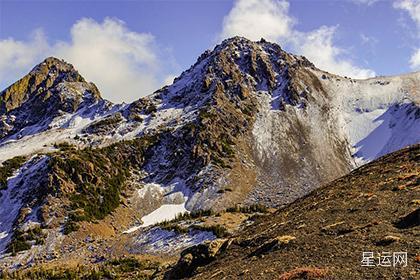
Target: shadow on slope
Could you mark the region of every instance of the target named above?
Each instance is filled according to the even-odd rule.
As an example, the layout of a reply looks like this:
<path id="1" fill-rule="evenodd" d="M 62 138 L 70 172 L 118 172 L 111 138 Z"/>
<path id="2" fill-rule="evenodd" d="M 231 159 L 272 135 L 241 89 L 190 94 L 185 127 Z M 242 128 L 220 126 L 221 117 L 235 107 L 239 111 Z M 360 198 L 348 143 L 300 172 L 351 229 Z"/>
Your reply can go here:
<path id="1" fill-rule="evenodd" d="M 373 122 L 378 126 L 369 134 L 355 145 L 358 150 L 354 156 L 361 158 L 365 162 L 373 160 L 388 153 L 390 153 L 402 148 L 412 143 L 420 143 L 420 108 L 413 103 L 408 103 L 401 105 L 393 105 L 382 114 L 374 119 Z"/>

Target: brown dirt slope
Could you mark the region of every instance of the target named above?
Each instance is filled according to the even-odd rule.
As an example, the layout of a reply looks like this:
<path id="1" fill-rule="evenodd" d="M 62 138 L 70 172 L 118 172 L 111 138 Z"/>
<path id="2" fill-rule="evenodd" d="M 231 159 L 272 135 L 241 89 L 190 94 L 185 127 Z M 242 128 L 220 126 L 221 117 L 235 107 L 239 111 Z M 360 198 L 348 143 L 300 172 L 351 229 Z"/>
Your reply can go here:
<path id="1" fill-rule="evenodd" d="M 211 245 L 211 254 L 203 254 L 203 248 L 188 248 L 188 252 L 184 252 L 177 266 L 167 275 L 171 278 L 181 277 L 183 273 L 193 270 L 192 278 L 197 279 L 420 279 L 420 212 L 419 207 L 420 191 L 420 145 L 416 145 L 385 156 L 360 168 L 278 211 L 273 215 L 265 216 L 230 240 L 222 241 L 222 246 Z M 377 258 L 380 252 L 408 252 L 408 266 L 384 267 L 365 267 L 361 264 L 363 252 L 373 252 Z"/>

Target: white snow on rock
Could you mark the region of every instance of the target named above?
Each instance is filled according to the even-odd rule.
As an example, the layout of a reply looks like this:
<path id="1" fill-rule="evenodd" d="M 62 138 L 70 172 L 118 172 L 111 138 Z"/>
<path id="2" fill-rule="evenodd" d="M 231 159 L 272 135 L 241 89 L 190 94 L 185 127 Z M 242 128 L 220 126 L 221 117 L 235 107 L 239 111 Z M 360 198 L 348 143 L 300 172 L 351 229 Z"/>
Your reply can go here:
<path id="1" fill-rule="evenodd" d="M 415 110 L 419 108 L 420 102 L 420 72 L 392 77 L 380 77 L 363 80 L 346 79 L 338 76 L 329 74 L 327 79 L 320 79 L 329 94 L 332 98 L 331 103 L 334 112 L 342 133 L 351 145 L 357 165 L 364 164 L 386 154 L 412 144 L 420 143 L 420 118 L 415 116 Z M 321 77 L 324 72 L 314 71 L 317 76 Z"/>
<path id="2" fill-rule="evenodd" d="M 36 175 L 37 177 L 36 171 L 45 166 L 47 162 L 47 156 L 40 156 L 32 159 L 26 163 L 11 177 L 7 180 L 7 189 L 2 191 L 1 190 L 0 205 L 0 253 L 4 251 L 11 238 L 10 232 L 11 234 L 13 231 L 13 225 L 21 208 L 24 206 L 24 196 L 30 192 L 30 188 L 37 180 Z M 27 223 L 34 223 L 38 221 L 27 221 Z"/>
<path id="3" fill-rule="evenodd" d="M 162 201 L 162 205 L 150 213 L 142 217 L 143 224 L 133 226 L 122 233 L 128 234 L 136 231 L 142 228 L 148 227 L 167 220 L 168 221 L 173 219 L 180 214 L 189 212 L 186 208 L 186 203 L 188 200 L 191 192 L 185 187 L 184 182 L 176 178 L 175 178 L 171 184 L 163 185 L 152 183 L 145 184 L 142 188 L 137 191 L 138 197 L 141 199 L 153 199 Z"/>
<path id="4" fill-rule="evenodd" d="M 101 112 L 101 105 L 95 104 L 88 107 L 84 107 L 75 113 L 73 114 L 64 113 L 51 121 L 46 131 L 43 126 L 35 125 L 24 128 L 19 132 L 5 139 L 0 139 L 0 163 L 16 156 L 31 155 L 44 152 L 51 152 L 55 143 L 60 143 L 64 141 L 73 142 L 73 138 L 83 130 L 87 126 L 93 122 L 113 112 L 113 110 L 105 111 Z"/>
<path id="5" fill-rule="evenodd" d="M 147 227 L 164 221 L 169 220 L 167 221 L 174 219 L 179 214 L 190 212 L 185 208 L 185 202 L 181 204 L 164 204 L 157 209 L 151 213 L 145 216 L 141 219 L 144 223 L 139 227 Z"/>
<path id="6" fill-rule="evenodd" d="M 140 229 L 141 228 L 141 224 L 140 226 L 136 226 L 132 227 L 125 231 L 123 231 L 123 234 L 129 234 L 134 232 Z"/>
<path id="7" fill-rule="evenodd" d="M 149 183 L 151 184 L 145 184 L 142 188 L 137 191 L 140 198 L 144 198 L 147 194 L 149 194 L 153 197 L 157 197 L 161 196 L 164 192 L 165 191 L 163 187 L 161 185 L 153 183 Z"/>
<path id="8" fill-rule="evenodd" d="M 176 232 L 172 231 L 163 230 L 159 228 L 154 228 L 146 232 L 139 234 L 136 238 L 133 245 L 131 246 L 130 251 L 132 253 L 143 253 L 176 254 L 178 250 L 181 250 L 191 246 L 196 245 L 208 240 L 213 240 L 217 238 L 212 232 L 204 231 L 192 230 L 188 233 L 182 234 L 177 234 Z"/>
<path id="9" fill-rule="evenodd" d="M 260 107 L 253 129 L 256 150 L 259 157 L 268 159 L 275 158 L 276 154 L 282 152 L 277 145 L 280 139 L 287 141 L 289 133 L 287 125 L 289 118 L 307 124 L 311 128 L 310 141 L 318 147 L 327 147 L 325 134 L 336 134 L 348 142 L 356 166 L 370 161 L 411 144 L 420 143 L 420 119 L 417 112 L 420 102 L 420 72 L 396 77 L 380 77 L 364 80 L 348 79 L 314 69 L 311 72 L 317 77 L 325 90 L 326 96 L 319 93 L 313 94 L 315 102 L 304 109 L 297 105 L 288 107 L 286 114 L 280 112 L 279 102 L 283 96 L 283 83 L 281 75 L 276 74 L 278 88 L 270 93 L 267 87 L 267 80 L 255 82 L 256 94 Z M 147 97 L 157 109 L 151 114 L 140 113 L 141 122 L 131 122 L 123 116 L 121 122 L 110 134 L 100 135 L 91 134 L 86 138 L 105 145 L 159 130 L 173 129 L 195 120 L 199 110 L 211 97 L 208 92 L 201 92 L 201 83 L 195 82 L 203 79 L 209 58 L 204 56 L 193 67 L 186 71 L 171 85 Z M 82 106 L 80 110 L 72 114 L 63 113 L 48 123 L 48 127 L 42 124 L 27 127 L 6 139 L 0 139 L 0 163 L 12 157 L 53 151 L 54 143 L 67 142 L 79 144 L 73 139 L 91 124 L 118 112 L 122 114 L 129 106 L 124 104 L 111 106 L 96 103 L 89 106 Z M 143 224 L 130 227 L 124 233 L 129 234 L 164 221 L 174 219 L 178 214 L 187 212 L 197 205 L 209 205 L 225 179 L 222 177 L 213 179 L 221 181 L 200 192 L 192 193 L 181 180 L 175 180 L 170 184 L 164 186 L 151 181 L 137 192 L 139 198 L 146 200 L 155 200 L 161 206 L 141 218 Z M 3 191 L 0 200 L 0 253 L 4 250 L 11 237 L 13 222 L 23 204 L 22 196 L 37 178 L 30 176 L 46 162 L 46 156 L 33 159 L 18 170 L 16 174 L 8 180 L 8 189 Z M 181 235 L 169 231 L 151 228 L 140 232 L 136 245 L 152 250 L 168 250 L 198 243 L 215 237 L 211 233 L 197 232 Z M 246 73 L 245 52 L 235 50 L 239 69 Z M 161 168 L 167 168 L 163 157 L 149 164 L 151 173 Z M 326 121 L 320 113 L 320 104 L 328 107 L 328 117 Z M 202 177 L 212 173 L 209 166 L 201 169 Z M 268 57 L 268 53 L 260 47 L 263 57 Z M 62 94 L 72 96 L 65 87 Z M 28 226 L 38 221 L 27 221 Z M 290 56 L 292 62 L 296 60 L 294 56 Z M 81 94 L 80 88 L 76 88 L 77 93 Z M 299 149 L 303 146 L 298 144 L 295 149 Z M 164 146 L 160 152 L 164 153 Z"/>
<path id="10" fill-rule="evenodd" d="M 8 232 L 4 231 L 2 232 L 0 232 L 0 239 L 6 238 L 8 236 Z"/>
<path id="11" fill-rule="evenodd" d="M 257 114 L 252 133 L 254 137 L 255 141 L 256 150 L 260 159 L 266 156 L 266 154 L 272 154 L 276 153 L 275 144 L 275 139 L 272 138 L 276 134 L 275 127 L 275 115 L 276 113 L 271 106 L 272 98 L 269 93 L 265 91 L 258 92 L 258 99 L 260 103 L 260 109 Z"/>
<path id="12" fill-rule="evenodd" d="M 169 221 L 175 219 L 177 215 L 190 212 L 185 208 L 185 202 L 184 202 L 180 204 L 164 204 L 160 206 L 160 207 L 149 214 L 144 216 L 141 220 L 142 220 L 143 224 L 134 226 L 123 232 L 125 234 L 129 234 L 134 232 L 142 228 L 148 227 L 159 223 L 165 221 Z"/>

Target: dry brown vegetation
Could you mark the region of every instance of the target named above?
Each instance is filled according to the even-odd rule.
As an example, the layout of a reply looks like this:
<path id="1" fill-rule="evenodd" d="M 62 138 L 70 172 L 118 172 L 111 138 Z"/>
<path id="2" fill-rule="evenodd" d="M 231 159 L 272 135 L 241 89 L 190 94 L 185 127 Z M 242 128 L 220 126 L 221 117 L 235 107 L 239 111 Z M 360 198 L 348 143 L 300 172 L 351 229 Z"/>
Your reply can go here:
<path id="1" fill-rule="evenodd" d="M 328 276 L 328 270 L 326 269 L 311 267 L 301 267 L 292 270 L 281 275 L 280 274 L 279 280 L 284 280 L 303 279 L 325 279 L 326 276 Z"/>
<path id="2" fill-rule="evenodd" d="M 277 279 L 281 276 L 287 279 L 317 279 L 307 277 L 330 277 L 336 279 L 418 279 L 420 266 L 418 259 L 418 249 L 420 245 L 418 237 L 420 222 L 418 204 L 412 202 L 419 197 L 420 151 L 420 144 L 385 156 L 356 170 L 280 210 L 273 215 L 266 215 L 258 218 L 256 222 L 235 236 L 230 237 L 229 247 L 218 255 L 215 260 L 204 266 L 196 268 L 192 275 L 193 279 L 209 279 L 213 275 L 217 275 L 216 279 Z M 361 264 L 363 251 L 379 253 L 386 252 L 407 252 L 408 258 L 407 266 L 365 268 Z M 296 238 L 286 244 L 280 245 L 276 241 L 279 236 L 292 236 Z M 302 269 L 310 267 L 314 269 Z"/>

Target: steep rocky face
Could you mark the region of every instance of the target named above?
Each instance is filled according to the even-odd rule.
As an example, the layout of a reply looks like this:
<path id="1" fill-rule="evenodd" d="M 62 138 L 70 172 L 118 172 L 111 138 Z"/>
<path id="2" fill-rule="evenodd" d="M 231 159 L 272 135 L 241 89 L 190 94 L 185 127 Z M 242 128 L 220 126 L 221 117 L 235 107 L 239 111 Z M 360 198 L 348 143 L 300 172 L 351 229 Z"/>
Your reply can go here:
<path id="1" fill-rule="evenodd" d="M 144 99 L 130 106 L 130 114 L 141 104 L 145 108 L 147 102 L 156 104 L 155 116 L 166 110 L 183 111 L 179 118 L 185 122 L 176 122 L 177 118 L 170 118 L 173 124 L 164 128 L 170 131 L 163 139 L 158 151 L 148 167 L 151 174 L 150 181 L 160 184 L 170 184 L 171 179 L 183 180 L 189 189 L 184 193 L 190 197 L 188 208 L 217 207 L 222 208 L 246 199 L 250 201 L 267 199 L 266 203 L 274 205 L 292 200 L 320 183 L 327 181 L 350 170 L 352 165 L 349 151 L 344 137 L 335 134 L 339 127 L 325 121 L 330 119 L 329 97 L 314 72 L 316 68 L 303 57 L 294 56 L 285 52 L 277 45 L 263 41 L 253 42 L 243 38 L 236 37 L 225 41 L 212 51 L 205 52 L 192 67 L 175 80 L 173 85 L 164 88 L 150 97 L 146 103 Z M 166 168 L 156 168 L 163 163 Z M 319 124 L 315 131 L 313 123 Z M 294 185 L 304 186 L 298 189 Z"/>
<path id="2" fill-rule="evenodd" d="M 63 113 L 74 113 L 82 106 L 89 105 L 99 101 L 101 98 L 98 90 L 94 84 L 86 82 L 82 76 L 75 70 L 73 66 L 56 58 L 51 57 L 46 59 L 38 65 L 27 75 L 0 93 L 0 113 L 1 121 L 0 125 L 1 137 L 13 134 L 24 128 L 36 125 L 39 127 L 31 128 L 35 131 L 40 131 L 56 117 Z"/>
<path id="3" fill-rule="evenodd" d="M 320 70 L 303 57 L 288 54 L 277 45 L 265 41 L 253 42 L 243 38 L 237 37 L 224 41 L 213 50 L 205 52 L 192 67 L 175 80 L 173 85 L 163 88 L 151 96 L 130 105 L 130 115 L 134 109 L 153 113 L 146 117 L 143 132 L 162 128 L 169 133 L 164 137 L 147 169 L 150 175 L 148 181 L 169 186 L 174 179 L 181 179 L 188 188 L 182 190 L 189 199 L 187 205 L 190 209 L 209 207 L 223 208 L 230 204 L 242 201 L 249 203 L 262 202 L 275 207 L 292 201 L 310 191 L 316 186 L 332 180 L 361 164 L 420 140 L 419 129 L 418 86 L 420 79 L 419 73 L 400 77 L 370 79 L 365 81 L 343 78 Z"/>

